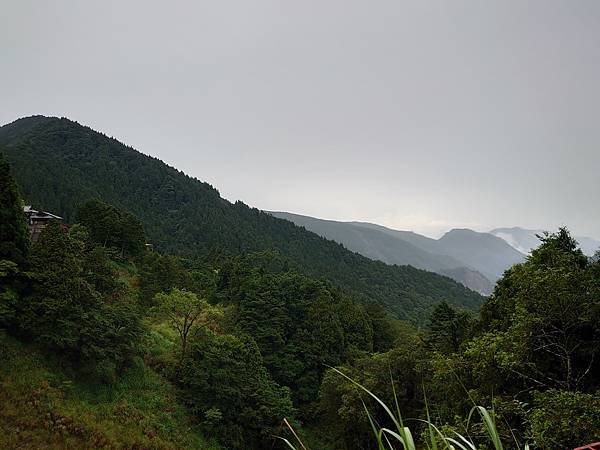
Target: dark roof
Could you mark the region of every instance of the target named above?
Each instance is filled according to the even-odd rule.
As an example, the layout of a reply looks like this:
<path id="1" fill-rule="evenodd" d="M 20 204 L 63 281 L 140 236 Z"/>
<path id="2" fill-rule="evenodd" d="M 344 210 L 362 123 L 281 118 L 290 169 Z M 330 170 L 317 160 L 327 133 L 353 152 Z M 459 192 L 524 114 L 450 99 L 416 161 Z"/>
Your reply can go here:
<path id="1" fill-rule="evenodd" d="M 30 205 L 22 207 L 25 214 L 32 218 L 42 218 L 53 219 L 62 220 L 63 218 L 59 216 L 47 212 L 34 210 Z"/>

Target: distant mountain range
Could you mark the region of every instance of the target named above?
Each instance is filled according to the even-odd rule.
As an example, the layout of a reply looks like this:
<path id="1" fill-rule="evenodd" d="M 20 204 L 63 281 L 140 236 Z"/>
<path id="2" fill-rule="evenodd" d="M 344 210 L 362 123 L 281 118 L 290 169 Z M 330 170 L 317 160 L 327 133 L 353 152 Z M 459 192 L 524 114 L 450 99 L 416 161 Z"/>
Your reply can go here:
<path id="1" fill-rule="evenodd" d="M 466 286 L 485 295 L 491 293 L 494 283 L 508 267 L 523 260 L 525 256 L 501 239 L 488 233 L 480 233 L 470 230 L 459 229 L 451 230 L 439 239 L 433 239 L 413 232 L 395 230 L 379 225 L 360 222 L 343 222 L 321 219 L 283 212 L 270 212 L 276 217 L 288 220 L 326 238 L 342 244 L 347 248 L 370 258 L 391 264 L 408 265 L 438 273 L 452 278 Z"/>
<path id="2" fill-rule="evenodd" d="M 468 229 L 452 229 L 437 240 L 409 231 L 394 230 L 380 225 L 362 222 L 346 222 L 327 220 L 285 212 L 270 212 L 276 217 L 288 220 L 321 236 L 339 243 L 351 250 L 375 260 L 379 260 L 390 264 L 407 265 L 431 271 L 447 276 L 484 295 L 490 295 L 495 283 L 509 267 L 522 261 L 531 250 L 541 243 L 535 234 L 542 235 L 543 230 L 529 230 L 517 227 L 511 228 L 497 228 L 488 233 L 475 231 Z M 586 237 L 576 237 L 584 253 L 591 256 L 600 246 L 600 241 Z"/>
<path id="3" fill-rule="evenodd" d="M 508 243 L 516 249 L 523 253 L 529 253 L 531 249 L 536 248 L 540 243 L 540 239 L 535 235 L 543 235 L 544 231 L 540 229 L 534 230 L 517 227 L 513 227 L 511 228 L 497 228 L 489 232 L 490 233 L 505 240 Z M 575 236 L 575 238 L 578 242 L 582 251 L 588 256 L 592 256 L 600 247 L 600 241 L 593 238 L 582 236 Z"/>

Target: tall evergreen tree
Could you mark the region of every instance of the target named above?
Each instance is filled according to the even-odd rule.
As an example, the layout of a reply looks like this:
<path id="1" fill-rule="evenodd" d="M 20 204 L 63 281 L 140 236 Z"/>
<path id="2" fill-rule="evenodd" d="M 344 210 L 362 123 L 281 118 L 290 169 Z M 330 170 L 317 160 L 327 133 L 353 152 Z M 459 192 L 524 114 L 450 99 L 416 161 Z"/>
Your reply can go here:
<path id="1" fill-rule="evenodd" d="M 248 336 L 220 335 L 205 329 L 191 344 L 189 357 L 185 359 L 179 375 L 179 384 L 182 388 L 183 399 L 198 416 L 204 417 L 203 425 L 213 424 L 218 419 L 216 432 L 230 449 L 272 448 L 273 436 L 282 434 L 280 425 L 282 418 L 291 417 L 294 413 L 288 388 L 282 387 L 273 381 L 264 365 L 260 351 L 256 343 Z"/>
<path id="2" fill-rule="evenodd" d="M 142 331 L 137 312 L 131 303 L 125 300 L 106 301 L 95 286 L 98 276 L 92 273 L 97 264 L 87 264 L 87 257 L 78 241 L 74 239 L 56 223 L 51 223 L 45 228 L 32 248 L 31 260 L 32 292 L 20 300 L 15 314 L 20 335 L 36 341 L 47 349 L 60 355 L 79 369 L 109 381 L 136 355 L 138 341 Z"/>
<path id="3" fill-rule="evenodd" d="M 15 181 L 11 172 L 10 166 L 0 152 L 0 260 L 5 259 L 13 261 L 20 264 L 24 263 L 27 256 L 29 245 L 29 237 L 22 204 Z"/>
<path id="4" fill-rule="evenodd" d="M 135 216 L 127 211 L 97 199 L 92 199 L 83 204 L 79 209 L 78 214 L 79 222 L 87 228 L 93 241 L 105 247 L 113 247 L 120 251 L 122 255 L 131 256 L 139 255 L 144 250 L 145 240 L 145 236 L 142 224 Z"/>
<path id="5" fill-rule="evenodd" d="M 448 353 L 458 351 L 462 342 L 464 342 L 469 336 L 472 320 L 468 312 L 461 311 L 457 311 L 446 302 L 443 301 L 435 307 L 429 319 L 427 343 L 434 349 L 440 351 Z"/>

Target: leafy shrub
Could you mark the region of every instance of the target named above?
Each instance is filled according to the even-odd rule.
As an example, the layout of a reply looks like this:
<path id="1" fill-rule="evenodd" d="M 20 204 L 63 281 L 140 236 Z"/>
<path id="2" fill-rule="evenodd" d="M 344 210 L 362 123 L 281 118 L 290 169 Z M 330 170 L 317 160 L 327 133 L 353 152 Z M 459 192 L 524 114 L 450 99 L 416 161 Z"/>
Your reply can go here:
<path id="1" fill-rule="evenodd" d="M 273 382 L 264 366 L 257 345 L 252 339 L 230 335 L 221 335 L 205 330 L 193 343 L 179 375 L 179 384 L 183 388 L 185 401 L 196 416 L 203 419 L 205 427 L 212 429 L 218 419 L 217 431 L 220 437 L 229 447 L 237 449 L 266 448 L 266 442 L 271 441 L 282 419 L 291 415 L 293 411 L 288 389 L 281 387 Z"/>
<path id="2" fill-rule="evenodd" d="M 531 416 L 531 435 L 536 444 L 536 448 L 543 449 L 572 448 L 600 440 L 600 395 L 556 390 L 552 390 L 535 395 L 535 408 Z"/>
<path id="3" fill-rule="evenodd" d="M 98 244 L 107 247 L 113 247 L 119 250 L 122 255 L 131 256 L 139 255 L 145 249 L 145 236 L 142 224 L 134 215 L 125 210 L 116 207 L 100 200 L 94 199 L 86 202 L 79 209 L 78 214 L 79 222 L 89 229 L 91 238 Z"/>
<path id="4" fill-rule="evenodd" d="M 85 256 L 78 242 L 74 240 L 57 224 L 50 224 L 42 233 L 32 249 L 31 264 L 33 283 L 30 292 L 17 303 L 14 315 L 15 327 L 23 337 L 36 341 L 46 348 L 66 358 L 76 367 L 105 379 L 112 379 L 119 368 L 126 364 L 134 355 L 142 330 L 137 312 L 133 306 L 125 300 L 111 302 L 102 296 L 89 281 L 89 274 L 85 270 Z"/>

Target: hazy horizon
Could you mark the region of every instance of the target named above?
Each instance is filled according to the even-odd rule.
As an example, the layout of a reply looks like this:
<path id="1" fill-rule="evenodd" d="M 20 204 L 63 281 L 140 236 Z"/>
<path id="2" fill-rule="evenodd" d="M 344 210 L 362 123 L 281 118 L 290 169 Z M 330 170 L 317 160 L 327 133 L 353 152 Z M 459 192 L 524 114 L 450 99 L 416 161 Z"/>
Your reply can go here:
<path id="1" fill-rule="evenodd" d="M 436 237 L 453 227 L 485 231 L 502 226 L 553 229 L 565 224 L 577 235 L 600 237 L 600 211 L 591 207 L 600 193 L 596 180 L 600 159 L 600 88 L 600 4 L 592 1 L 418 2 L 305 1 L 299 4 L 273 1 L 208 3 L 109 1 L 94 5 L 62 0 L 49 4 L 24 0 L 7 3 L 0 33 L 4 67 L 0 74 L 1 124 L 32 114 L 64 116 L 104 133 L 215 186 L 229 201 L 241 200 L 260 209 L 284 211 L 334 220 L 371 222 Z"/>
<path id="2" fill-rule="evenodd" d="M 384 226 L 393 230 L 404 231 L 410 231 L 436 239 L 440 238 L 446 233 L 454 229 L 468 229 L 482 233 L 488 233 L 497 229 L 509 229 L 518 228 L 530 231 L 553 232 L 557 230 L 547 227 L 542 227 L 526 228 L 518 225 L 500 226 L 482 229 L 478 229 L 467 227 L 457 227 L 440 230 L 438 233 L 432 233 L 422 232 L 405 228 L 398 228 L 380 223 L 351 219 L 346 220 L 334 218 L 320 217 L 297 213 L 292 211 L 284 211 L 268 210 L 265 212 L 282 213 L 286 213 L 319 219 L 321 220 L 345 223 L 369 223 Z M 600 240 L 594 236 L 579 236 L 590 238 L 597 240 Z"/>
<path id="3" fill-rule="evenodd" d="M 465 226 L 456 226 L 448 228 L 430 229 L 426 229 L 426 231 L 404 227 L 399 227 L 392 224 L 388 224 L 381 222 L 377 222 L 352 218 L 323 217 L 289 210 L 279 210 L 259 208 L 267 212 L 282 212 L 298 215 L 305 216 L 328 221 L 333 221 L 345 223 L 360 222 L 378 224 L 392 229 L 404 231 L 410 231 L 424 235 L 433 238 L 437 239 L 453 229 L 470 229 L 476 231 L 485 233 L 493 230 L 497 228 L 516 228 L 529 229 L 533 231 L 539 230 L 553 232 L 556 228 L 545 227 L 541 226 L 528 228 L 513 224 L 504 226 L 494 226 L 487 228 L 481 228 Z M 232 203 L 240 199 L 233 199 L 225 197 L 218 186 L 212 186 L 219 191 L 222 196 Z M 189 173 L 177 166 L 172 166 L 188 175 L 197 178 L 201 181 L 206 181 Z M 112 137 L 116 138 L 108 133 L 96 130 Z M 147 154 L 140 149 L 134 149 L 142 153 Z M 584 236 L 597 239 L 596 236 Z M 2 126 L 12 122 L 0 124 Z M 249 206 L 256 207 L 256 205 L 249 204 Z M 565 223 L 558 226 L 567 226 Z M 75 120 L 69 117 L 65 117 L 71 120 Z M 29 117 L 25 116 L 18 119 Z M 129 145 L 125 142 L 122 143 Z M 86 124 L 80 124 L 86 126 Z"/>

